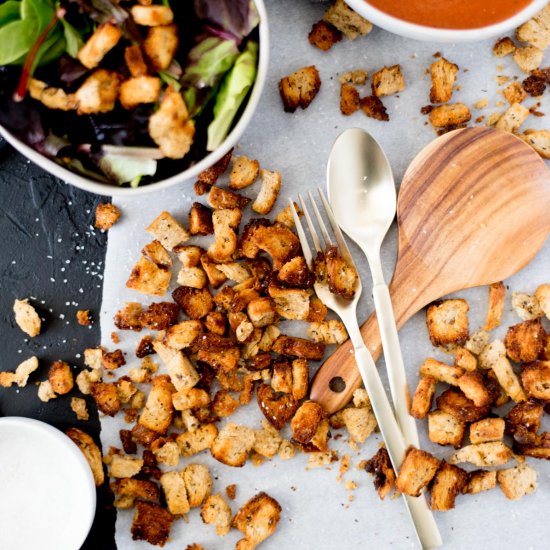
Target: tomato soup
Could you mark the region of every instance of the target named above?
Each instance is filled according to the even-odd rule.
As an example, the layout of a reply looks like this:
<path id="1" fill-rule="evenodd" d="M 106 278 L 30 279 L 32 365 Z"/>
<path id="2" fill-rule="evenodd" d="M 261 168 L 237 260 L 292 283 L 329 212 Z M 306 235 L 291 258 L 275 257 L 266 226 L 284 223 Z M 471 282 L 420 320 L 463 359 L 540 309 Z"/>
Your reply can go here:
<path id="1" fill-rule="evenodd" d="M 472 29 L 484 27 L 500 22 L 514 15 L 532 3 L 532 0 L 367 0 L 368 4 L 394 17 L 416 24 L 438 28 L 455 29 Z"/>

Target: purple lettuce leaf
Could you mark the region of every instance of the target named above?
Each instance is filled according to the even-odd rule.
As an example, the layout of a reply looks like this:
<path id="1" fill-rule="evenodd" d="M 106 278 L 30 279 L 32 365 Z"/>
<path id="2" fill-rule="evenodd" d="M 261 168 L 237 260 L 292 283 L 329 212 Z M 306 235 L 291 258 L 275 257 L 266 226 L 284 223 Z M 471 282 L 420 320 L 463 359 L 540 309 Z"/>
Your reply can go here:
<path id="1" fill-rule="evenodd" d="M 195 11 L 198 17 L 206 22 L 210 32 L 226 39 L 230 36 L 239 42 L 251 32 L 259 24 L 259 16 L 253 1 L 251 0 L 194 0 Z"/>

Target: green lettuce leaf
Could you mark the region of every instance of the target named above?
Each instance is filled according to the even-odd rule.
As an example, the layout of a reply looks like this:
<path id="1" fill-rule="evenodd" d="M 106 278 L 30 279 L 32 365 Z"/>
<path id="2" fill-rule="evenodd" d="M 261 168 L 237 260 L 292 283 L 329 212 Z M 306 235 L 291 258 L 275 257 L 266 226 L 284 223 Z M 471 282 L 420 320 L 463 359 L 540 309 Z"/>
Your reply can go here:
<path id="1" fill-rule="evenodd" d="M 108 153 L 101 157 L 99 164 L 102 171 L 112 180 L 120 184 L 137 181 L 144 176 L 152 176 L 156 173 L 157 165 L 157 161 L 149 158 L 144 158 L 131 155 L 126 156 L 117 154 L 110 154 Z"/>

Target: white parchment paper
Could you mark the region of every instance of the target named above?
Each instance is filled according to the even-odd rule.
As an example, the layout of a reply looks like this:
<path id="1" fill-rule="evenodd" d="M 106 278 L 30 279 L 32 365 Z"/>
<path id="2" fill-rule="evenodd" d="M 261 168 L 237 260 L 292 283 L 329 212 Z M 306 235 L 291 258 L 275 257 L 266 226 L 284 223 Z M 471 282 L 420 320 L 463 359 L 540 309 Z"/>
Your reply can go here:
<path id="1" fill-rule="evenodd" d="M 460 67 L 454 101 L 462 101 L 470 106 L 486 97 L 490 106 L 482 111 L 473 109 L 473 118 L 506 108 L 503 96 L 498 94 L 497 75 L 523 78 L 510 58 L 498 59 L 491 56 L 492 40 L 468 45 L 449 45 L 415 42 L 375 29 L 369 36 L 352 42 L 344 41 L 325 54 L 310 46 L 306 38 L 312 23 L 321 18 L 324 5 L 294 0 L 267 0 L 272 41 L 270 69 L 261 103 L 237 150 L 259 160 L 264 167 L 281 171 L 284 187 L 276 208 L 286 205 L 286 199 L 315 186 L 325 186 L 326 163 L 332 143 L 343 129 L 353 126 L 369 129 L 385 148 L 398 182 L 408 164 L 420 149 L 436 136 L 419 109 L 428 102 L 430 82 L 426 72 L 437 50 Z M 215 461 L 205 452 L 191 460 L 209 465 L 214 477 L 214 492 L 222 492 L 231 483 L 238 484 L 237 499 L 231 503 L 233 513 L 256 492 L 264 490 L 279 501 L 284 511 L 277 532 L 261 546 L 267 550 L 286 547 L 299 549 L 382 548 L 416 548 L 415 537 L 401 498 L 380 502 L 366 473 L 355 468 L 358 462 L 375 454 L 381 437 L 372 436 L 358 453 L 351 450 L 344 437 L 331 446 L 351 455 L 353 467 L 338 484 L 338 462 L 328 469 L 305 470 L 307 454 L 286 462 L 276 458 L 257 467 L 249 463 L 242 469 L 230 468 Z M 540 549 L 549 548 L 550 468 L 547 462 L 528 460 L 539 472 L 538 491 L 518 502 L 508 501 L 498 489 L 474 496 L 458 496 L 456 509 L 435 516 L 448 549 L 483 548 L 489 550 L 503 548 Z M 143 230 L 164 208 L 184 222 L 194 197 L 191 182 L 167 191 L 134 199 L 115 200 L 123 213 L 121 220 L 109 233 L 101 323 L 103 346 L 114 348 L 109 336 L 115 328 L 111 319 L 125 301 L 144 301 L 142 296 L 125 288 L 125 283 L 143 245 L 152 239 Z M 392 120 L 387 124 L 366 118 L 361 112 L 347 118 L 339 114 L 339 72 L 365 67 L 369 72 L 397 63 L 402 65 L 408 88 L 399 95 L 383 99 Z M 277 85 L 279 78 L 311 63 L 319 68 L 323 84 L 317 97 L 308 109 L 291 115 L 283 112 Z M 192 510 L 186 521 L 176 520 L 167 550 L 181 549 L 196 541 L 208 549 L 233 548 L 241 533 L 234 531 L 222 539 L 214 535 L 214 527 L 203 525 L 198 510 Z M 426 356 L 448 359 L 429 345 L 423 312 L 411 319 L 400 333 L 410 386 L 416 383 L 418 367 Z M 505 283 L 513 290 L 533 291 L 541 282 L 550 282 L 550 242 L 527 268 Z M 471 331 L 483 325 L 487 302 L 487 288 L 458 293 L 469 300 Z M 119 550 L 150 548 L 147 544 L 130 540 L 131 510 L 118 513 L 116 537 Z M 365 291 L 359 314 L 362 322 L 373 309 L 368 269 L 357 248 L 351 247 L 360 269 Z M 105 452 L 112 445 L 120 447 L 118 430 L 125 427 L 122 418 L 103 418 L 101 436 Z M 259 429 L 261 416 L 254 402 L 238 411 L 230 420 Z M 393 270 L 396 250 L 396 231 L 393 227 L 384 245 L 383 260 L 388 281 Z M 118 332 L 129 364 L 120 371 L 139 364 L 133 353 L 140 336 Z M 423 447 L 441 458 L 448 458 L 452 451 L 432 445 L 426 437 L 426 422 L 419 423 Z M 506 326 L 520 321 L 511 310 L 509 295 L 503 325 L 494 335 L 502 338 Z M 349 502 L 344 480 L 354 480 L 358 485 L 353 502 Z M 548 128 L 547 119 L 531 117 L 524 127 Z M 256 185 L 243 193 L 252 197 L 257 191 Z M 541 110 L 550 107 L 547 93 Z"/>

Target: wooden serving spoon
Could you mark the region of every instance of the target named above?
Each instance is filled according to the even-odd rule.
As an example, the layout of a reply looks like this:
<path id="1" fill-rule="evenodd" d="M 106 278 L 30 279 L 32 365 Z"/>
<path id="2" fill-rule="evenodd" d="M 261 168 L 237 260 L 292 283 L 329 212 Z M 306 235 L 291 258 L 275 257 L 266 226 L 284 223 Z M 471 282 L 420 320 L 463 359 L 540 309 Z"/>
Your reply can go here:
<path id="1" fill-rule="evenodd" d="M 477 127 L 449 132 L 435 140 L 420 152 L 406 171 L 400 189 L 397 208 L 398 230 L 398 257 L 393 278 L 389 286 L 398 328 L 428 304 L 448 294 L 467 288 L 494 283 L 507 278 L 523 268 L 537 253 L 543 245 L 550 230 L 550 172 L 544 162 L 532 148 L 513 135 L 495 129 Z M 310 392 L 311 399 L 318 402 L 331 414 L 348 403 L 361 381 L 354 359 L 351 344 L 347 341 L 316 372 Z M 360 329 L 364 340 L 375 360 L 381 355 L 381 343 L 376 316 L 374 312 Z"/>

